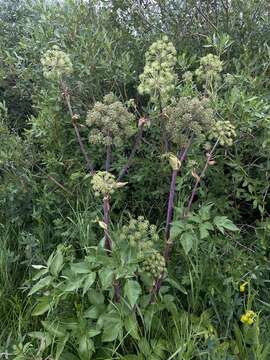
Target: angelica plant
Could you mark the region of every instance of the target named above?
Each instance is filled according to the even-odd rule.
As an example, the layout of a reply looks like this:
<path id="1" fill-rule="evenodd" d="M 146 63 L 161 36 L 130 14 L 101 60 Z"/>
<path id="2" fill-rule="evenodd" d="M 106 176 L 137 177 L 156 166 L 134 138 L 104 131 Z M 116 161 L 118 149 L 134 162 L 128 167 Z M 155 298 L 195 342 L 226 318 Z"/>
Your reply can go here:
<path id="1" fill-rule="evenodd" d="M 200 59 L 200 65 L 198 69 L 196 69 L 195 73 L 197 77 L 198 81 L 202 83 L 205 91 L 205 94 L 209 96 L 214 97 L 217 89 L 217 87 L 221 79 L 220 74 L 222 70 L 223 66 L 223 64 L 219 57 L 219 56 L 212 54 L 208 54 Z"/>
<path id="2" fill-rule="evenodd" d="M 174 68 L 177 60 L 176 55 L 176 50 L 173 44 L 169 40 L 167 36 L 165 36 L 160 40 L 154 42 L 146 53 L 146 61 L 143 73 L 140 76 L 140 83 L 138 87 L 138 92 L 143 95 L 149 95 L 151 104 L 152 102 L 158 109 L 160 114 L 161 128 L 165 150 L 168 151 L 169 146 L 164 123 L 163 108 L 170 103 L 170 100 L 174 92 L 177 80 L 177 77 Z"/>
<path id="3" fill-rule="evenodd" d="M 165 235 L 166 243 L 164 254 L 166 261 L 169 260 L 172 248 L 172 242 L 170 238 L 170 226 L 173 216 L 174 199 L 176 188 L 176 183 L 177 175 L 192 143 L 195 137 L 202 139 L 204 139 L 206 134 L 215 122 L 214 119 L 214 114 L 209 102 L 206 98 L 198 99 L 200 98 L 195 98 L 181 97 L 175 106 L 170 106 L 165 109 L 166 121 L 166 129 L 170 140 L 178 147 L 178 151 L 177 155 L 171 156 L 172 175 L 168 201 Z"/>
<path id="4" fill-rule="evenodd" d="M 73 66 L 70 57 L 55 44 L 53 47 L 45 52 L 40 60 L 43 67 L 43 73 L 44 77 L 51 81 L 59 84 L 70 114 L 72 125 L 75 131 L 76 136 L 82 153 L 84 157 L 86 163 L 87 169 L 93 172 L 93 166 L 88 154 L 83 143 L 77 123 L 78 115 L 74 113 L 72 107 L 70 97 L 70 90 L 66 84 L 65 79 L 72 74 L 73 70 Z"/>

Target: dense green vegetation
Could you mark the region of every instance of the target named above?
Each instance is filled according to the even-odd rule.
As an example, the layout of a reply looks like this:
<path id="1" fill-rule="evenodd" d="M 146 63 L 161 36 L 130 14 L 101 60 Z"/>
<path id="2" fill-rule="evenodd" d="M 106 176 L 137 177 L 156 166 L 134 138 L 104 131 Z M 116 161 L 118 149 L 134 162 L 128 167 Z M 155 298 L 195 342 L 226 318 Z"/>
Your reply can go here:
<path id="1" fill-rule="evenodd" d="M 0 4 L 0 358 L 19 360 L 86 360 L 90 359 L 187 360 L 265 360 L 270 359 L 270 223 L 269 216 L 270 192 L 270 9 L 268 0 L 178 1 L 174 0 L 146 1 L 129 0 L 101 1 L 52 1 L 2 0 Z"/>

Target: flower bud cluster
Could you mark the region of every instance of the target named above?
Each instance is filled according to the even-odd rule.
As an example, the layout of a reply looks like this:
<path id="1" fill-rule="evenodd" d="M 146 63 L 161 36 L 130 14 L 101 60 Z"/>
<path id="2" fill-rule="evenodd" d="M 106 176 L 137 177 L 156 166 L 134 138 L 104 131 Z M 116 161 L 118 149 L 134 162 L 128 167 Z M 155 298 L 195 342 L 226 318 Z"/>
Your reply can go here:
<path id="1" fill-rule="evenodd" d="M 236 133 L 234 125 L 229 122 L 231 121 L 222 121 L 218 120 L 213 126 L 210 131 L 209 139 L 218 139 L 219 137 L 219 142 L 222 146 L 226 145 L 230 146 L 233 144 L 233 140 L 236 136 Z"/>
<path id="2" fill-rule="evenodd" d="M 128 241 L 131 247 L 137 247 L 139 251 L 144 251 L 153 249 L 154 242 L 157 242 L 159 239 L 156 226 L 154 225 L 150 225 L 149 221 L 144 218 L 143 216 L 139 216 L 138 219 L 130 219 L 129 224 L 122 227 L 122 231 L 120 235 L 120 240 L 124 241 Z"/>
<path id="3" fill-rule="evenodd" d="M 104 196 L 113 194 L 114 192 L 118 187 L 118 185 L 113 174 L 105 171 L 98 171 L 92 178 L 91 183 L 96 196 L 100 196 L 100 195 Z"/>
<path id="4" fill-rule="evenodd" d="M 155 251 L 152 253 L 145 257 L 145 259 L 142 264 L 142 270 L 150 275 L 154 278 L 157 279 L 161 278 L 166 268 L 165 258 L 157 251 Z"/>
<path id="5" fill-rule="evenodd" d="M 135 116 L 127 110 L 127 108 L 118 100 L 114 94 L 110 93 L 104 97 L 102 102 L 96 102 L 93 108 L 88 111 L 86 122 L 91 129 L 89 137 L 89 142 L 93 144 L 102 144 L 106 146 L 114 145 L 117 146 L 121 146 L 126 139 L 133 135 L 136 130 L 135 125 Z"/>
<path id="6" fill-rule="evenodd" d="M 222 70 L 222 66 L 223 64 L 219 57 L 215 55 L 211 54 L 209 54 L 200 59 L 200 65 L 199 67 L 195 72 L 199 80 L 209 82 L 209 80 L 213 81 L 215 80 L 219 80 L 220 78 L 219 74 Z"/>
<path id="7" fill-rule="evenodd" d="M 73 70 L 72 62 L 71 61 L 69 56 L 65 52 L 61 51 L 57 45 L 53 45 L 52 49 L 46 51 L 46 52 L 41 59 L 41 63 L 43 67 L 43 73 L 44 77 L 50 80 L 58 80 L 65 76 L 67 76 L 71 74 Z"/>
<path id="8" fill-rule="evenodd" d="M 165 108 L 165 124 L 167 132 L 171 139 L 171 141 L 177 144 L 183 144 L 186 140 L 183 132 L 188 129 L 196 135 L 201 137 L 206 131 L 207 133 L 214 123 L 214 114 L 212 109 L 211 109 L 209 101 L 205 98 L 200 99 L 196 97 L 194 98 L 185 97 L 181 97 L 176 105 Z"/>
<path id="9" fill-rule="evenodd" d="M 163 38 L 153 43 L 150 47 L 146 54 L 146 62 L 143 73 L 140 76 L 140 84 L 137 91 L 141 94 L 150 95 L 150 102 L 157 103 L 161 102 L 162 105 L 167 104 L 175 88 L 176 79 L 176 75 L 174 71 L 174 67 L 177 60 L 176 56 L 177 52 L 173 44 L 169 40 L 167 36 L 163 36 Z"/>

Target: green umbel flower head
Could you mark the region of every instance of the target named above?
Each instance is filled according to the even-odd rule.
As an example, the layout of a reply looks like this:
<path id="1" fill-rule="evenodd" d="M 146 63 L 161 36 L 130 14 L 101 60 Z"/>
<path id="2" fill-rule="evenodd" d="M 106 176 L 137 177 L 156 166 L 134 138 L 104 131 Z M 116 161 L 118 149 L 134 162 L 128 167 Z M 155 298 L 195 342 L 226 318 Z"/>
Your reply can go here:
<path id="1" fill-rule="evenodd" d="M 107 146 L 112 145 L 119 146 L 123 144 L 127 138 L 133 135 L 136 130 L 135 123 L 135 116 L 127 110 L 127 109 L 117 98 L 113 93 L 111 93 L 103 97 L 103 102 L 96 102 L 93 108 L 88 111 L 86 122 L 90 129 L 89 142 L 93 144 L 101 144 Z"/>
<path id="2" fill-rule="evenodd" d="M 200 59 L 200 66 L 195 72 L 199 81 L 202 83 L 206 93 L 210 96 L 214 98 L 216 96 L 217 86 L 219 83 L 221 79 L 220 73 L 221 73 L 223 64 L 219 57 L 215 55 L 211 54 L 209 54 L 204 57 Z"/>
<path id="3" fill-rule="evenodd" d="M 210 106 L 209 100 L 205 98 L 200 99 L 196 97 L 194 98 L 185 97 L 181 97 L 176 105 L 174 106 L 167 107 L 164 112 L 165 114 L 165 122 L 167 133 L 169 134 L 171 141 L 179 145 L 185 143 L 187 139 L 185 134 L 191 132 L 198 136 L 204 136 L 204 134 L 209 132 L 209 129 L 213 126 L 214 122 L 214 115 L 213 111 Z"/>
<path id="4" fill-rule="evenodd" d="M 92 178 L 91 183 L 96 196 L 100 196 L 98 195 L 104 196 L 113 194 L 114 192 L 118 187 L 115 177 L 111 173 L 104 171 L 98 171 Z"/>
<path id="5" fill-rule="evenodd" d="M 209 139 L 218 139 L 219 137 L 219 142 L 222 146 L 226 145 L 230 146 L 233 144 L 233 140 L 236 136 L 236 133 L 234 125 L 229 122 L 231 121 L 217 121 L 210 130 Z"/>
<path id="6" fill-rule="evenodd" d="M 138 219 L 130 219 L 129 224 L 122 227 L 120 237 L 120 241 L 128 241 L 129 245 L 134 248 L 136 247 L 138 250 L 143 252 L 152 249 L 155 242 L 157 242 L 159 239 L 156 226 L 154 225 L 150 225 L 149 221 L 143 218 L 143 216 L 139 216 Z"/>
<path id="7" fill-rule="evenodd" d="M 155 279 L 157 279 L 161 278 L 166 268 L 165 258 L 157 251 L 153 251 L 152 254 L 147 255 L 144 260 L 142 264 L 142 270 L 146 273 L 147 273 Z"/>
<path id="8" fill-rule="evenodd" d="M 44 77 L 50 80 L 58 80 L 62 78 L 71 74 L 73 70 L 73 68 L 72 63 L 68 55 L 64 52 L 60 50 L 58 46 L 54 45 L 51 49 L 46 51 L 46 52 L 41 59 L 41 63 L 43 67 L 43 73 Z"/>
<path id="9" fill-rule="evenodd" d="M 160 102 L 162 106 L 167 104 L 175 88 L 176 79 L 176 75 L 174 71 L 174 67 L 177 61 L 176 54 L 176 50 L 173 44 L 169 41 L 166 35 L 162 39 L 157 41 L 152 44 L 146 54 L 146 61 L 143 73 L 140 76 L 140 84 L 138 88 L 139 93 L 142 94 L 150 95 L 150 101 L 156 104 Z"/>

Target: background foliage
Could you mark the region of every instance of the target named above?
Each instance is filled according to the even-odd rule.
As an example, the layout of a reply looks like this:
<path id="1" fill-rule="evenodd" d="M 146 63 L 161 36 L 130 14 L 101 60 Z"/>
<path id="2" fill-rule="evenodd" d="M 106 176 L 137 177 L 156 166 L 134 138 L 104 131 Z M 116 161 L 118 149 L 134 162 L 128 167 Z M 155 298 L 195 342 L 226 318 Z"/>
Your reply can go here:
<path id="1" fill-rule="evenodd" d="M 198 1 L 193 0 L 129 1 L 5 1 L 0 1 L 0 251 L 0 357 L 11 359 L 187 359 L 270 359 L 269 337 L 270 333 L 269 219 L 270 81 L 270 9 L 268 0 Z M 191 217 L 182 220 L 182 211 L 187 202 L 194 183 L 194 168 L 199 172 L 205 161 L 205 153 L 201 144 L 192 147 L 181 175 L 177 177 L 174 220 L 173 227 L 174 247 L 167 278 L 156 301 L 147 305 L 147 280 L 139 282 L 138 253 L 132 255 L 132 264 L 125 263 L 128 273 L 121 272 L 121 260 L 116 255 L 126 251 L 121 243 L 109 261 L 98 249 L 104 233 L 98 222 L 102 220 L 102 202 L 95 198 L 59 83 L 44 79 L 41 58 L 46 51 L 57 45 L 70 56 L 74 70 L 68 81 L 73 109 L 79 115 L 78 124 L 84 142 L 96 168 L 104 170 L 105 150 L 88 143 L 87 111 L 111 91 L 125 104 L 131 97 L 137 106 L 128 108 L 138 119 L 138 112 L 151 120 L 144 130 L 142 141 L 124 181 L 129 184 L 115 193 L 111 206 L 111 228 L 113 240 L 117 243 L 124 225 L 132 218 L 143 216 L 156 226 L 159 238 L 155 249 L 161 251 L 170 183 L 171 169 L 161 141 L 158 121 L 159 110 L 144 96 L 138 94 L 139 76 L 143 71 L 146 50 L 165 34 L 177 49 L 175 70 L 178 80 L 174 96 L 209 96 L 195 71 L 201 64 L 200 59 L 210 53 L 218 56 L 222 63 L 222 71 L 211 95 L 211 105 L 218 120 L 229 121 L 236 127 L 237 136 L 232 147 L 218 147 L 215 154 L 215 165 L 209 167 L 194 200 Z M 117 174 L 127 160 L 134 141 L 133 137 L 126 140 L 124 146 L 114 151 L 111 172 Z M 116 272 L 123 283 L 121 307 L 113 303 L 111 274 Z M 44 314 L 37 306 L 44 304 L 45 291 L 54 294 L 54 309 Z M 258 315 L 251 327 L 241 323 L 240 316 L 251 309 Z M 50 275 L 40 288 L 36 287 L 37 272 L 46 269 Z M 193 72 L 193 82 L 186 79 L 187 72 Z M 87 267 L 94 257 L 96 262 L 94 268 Z M 243 292 L 239 291 L 239 285 L 247 283 Z M 92 280 L 96 288 L 89 292 Z M 66 314 L 74 317 L 68 323 Z"/>

